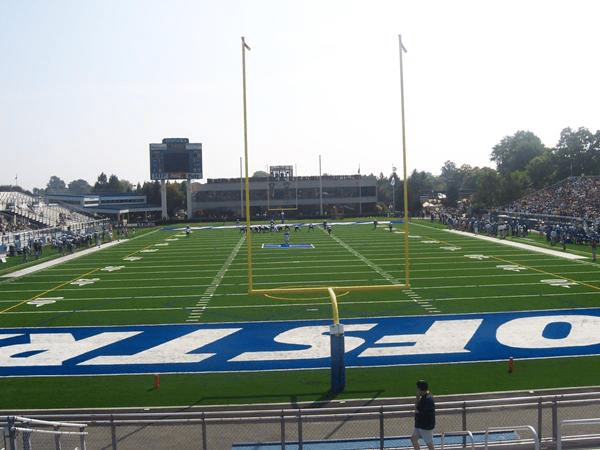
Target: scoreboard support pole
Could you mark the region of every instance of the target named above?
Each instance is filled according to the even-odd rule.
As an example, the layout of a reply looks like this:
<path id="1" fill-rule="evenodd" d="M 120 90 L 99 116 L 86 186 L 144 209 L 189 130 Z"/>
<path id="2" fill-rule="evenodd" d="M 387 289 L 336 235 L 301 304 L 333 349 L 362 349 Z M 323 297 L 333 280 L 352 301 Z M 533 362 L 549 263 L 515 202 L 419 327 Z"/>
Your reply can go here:
<path id="1" fill-rule="evenodd" d="M 166 182 L 165 180 L 161 180 L 161 199 L 162 219 L 164 220 L 168 219 L 167 210 L 167 205 L 166 186 Z"/>
<path id="2" fill-rule="evenodd" d="M 191 179 L 187 179 L 186 188 L 187 208 L 187 219 L 188 221 L 192 220 L 192 214 L 193 216 L 192 207 L 192 196 Z"/>

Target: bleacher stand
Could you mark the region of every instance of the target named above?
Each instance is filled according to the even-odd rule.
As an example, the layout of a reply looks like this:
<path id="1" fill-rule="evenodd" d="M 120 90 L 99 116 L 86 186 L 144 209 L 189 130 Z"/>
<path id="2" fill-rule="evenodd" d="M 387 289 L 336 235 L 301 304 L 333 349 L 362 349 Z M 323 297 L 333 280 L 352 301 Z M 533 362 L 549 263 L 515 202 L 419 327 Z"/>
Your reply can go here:
<path id="1" fill-rule="evenodd" d="M 73 241 L 78 242 L 86 235 L 90 235 L 98 226 L 103 227 L 100 222 L 86 215 L 57 204 L 50 204 L 37 197 L 20 192 L 10 191 L 0 191 L 0 263 L 6 261 L 6 256 L 30 252 L 35 249 L 38 243 L 42 245 L 67 238 L 69 242 Z"/>
<path id="2" fill-rule="evenodd" d="M 15 214 L 20 217 L 37 223 L 47 227 L 68 226 L 88 221 L 89 217 L 85 215 L 56 204 L 48 204 L 36 197 L 24 193 L 9 191 L 0 192 L 0 211 L 8 211 Z"/>

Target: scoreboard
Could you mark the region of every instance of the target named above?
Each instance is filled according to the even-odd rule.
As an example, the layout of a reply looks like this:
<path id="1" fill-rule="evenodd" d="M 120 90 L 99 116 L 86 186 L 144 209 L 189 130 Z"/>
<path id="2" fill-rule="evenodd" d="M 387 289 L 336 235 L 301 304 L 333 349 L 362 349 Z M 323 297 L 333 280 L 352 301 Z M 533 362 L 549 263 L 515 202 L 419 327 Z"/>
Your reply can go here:
<path id="1" fill-rule="evenodd" d="M 164 138 L 161 143 L 150 144 L 150 180 L 192 179 L 202 179 L 202 143 L 189 143 L 189 139 L 185 138 Z"/>
<path id="2" fill-rule="evenodd" d="M 293 180 L 293 169 L 291 165 L 280 165 L 278 166 L 270 166 L 270 179 L 273 181 L 284 182 L 288 182 Z"/>

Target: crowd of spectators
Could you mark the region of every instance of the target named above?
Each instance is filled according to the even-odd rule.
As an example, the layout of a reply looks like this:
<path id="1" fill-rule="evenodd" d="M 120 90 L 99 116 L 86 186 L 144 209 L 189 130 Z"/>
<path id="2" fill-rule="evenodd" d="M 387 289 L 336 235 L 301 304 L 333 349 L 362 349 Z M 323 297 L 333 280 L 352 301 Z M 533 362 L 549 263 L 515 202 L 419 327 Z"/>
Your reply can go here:
<path id="1" fill-rule="evenodd" d="M 545 189 L 537 191 L 525 196 L 509 205 L 505 208 L 507 212 L 527 215 L 536 214 L 584 220 L 593 222 L 600 221 L 600 177 L 571 177 L 560 183 Z"/>
<path id="2" fill-rule="evenodd" d="M 19 220 L 15 222 L 6 218 L 0 213 L 0 232 L 2 235 L 15 232 L 24 231 L 30 230 L 31 228 L 28 222 L 26 222 Z"/>
<path id="3" fill-rule="evenodd" d="M 480 215 L 471 214 L 466 209 L 446 208 L 431 216 L 432 221 L 436 219 L 450 228 L 476 233 L 482 233 L 503 238 L 508 235 L 525 236 L 532 230 L 542 233 L 552 245 L 573 243 L 580 244 L 596 243 L 600 241 L 600 177 L 572 177 L 562 182 L 542 190 L 527 195 L 509 205 L 490 214 Z"/>

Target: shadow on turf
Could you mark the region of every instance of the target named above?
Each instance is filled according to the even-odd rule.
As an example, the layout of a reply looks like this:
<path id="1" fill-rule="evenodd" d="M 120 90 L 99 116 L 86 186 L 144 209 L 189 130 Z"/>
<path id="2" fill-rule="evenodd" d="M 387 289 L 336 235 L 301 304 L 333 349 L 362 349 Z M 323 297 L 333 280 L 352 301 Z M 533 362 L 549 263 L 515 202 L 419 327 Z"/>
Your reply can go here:
<path id="1" fill-rule="evenodd" d="M 367 405 L 372 401 L 380 397 L 384 390 L 368 391 L 346 391 L 337 394 L 329 390 L 325 392 L 303 393 L 301 397 L 306 398 L 318 397 L 310 402 L 302 401 L 298 395 L 294 394 L 289 395 L 289 407 L 293 409 L 326 407 L 328 403 L 338 398 L 340 394 L 344 394 L 344 397 L 357 398 L 365 399 L 363 404 Z M 283 394 L 258 396 L 254 395 L 230 397 L 214 397 L 206 396 L 199 399 L 181 410 L 183 411 L 190 408 L 208 405 L 234 405 L 242 403 L 247 404 L 272 403 L 282 404 L 281 399 L 286 396 Z"/>

